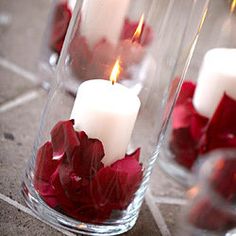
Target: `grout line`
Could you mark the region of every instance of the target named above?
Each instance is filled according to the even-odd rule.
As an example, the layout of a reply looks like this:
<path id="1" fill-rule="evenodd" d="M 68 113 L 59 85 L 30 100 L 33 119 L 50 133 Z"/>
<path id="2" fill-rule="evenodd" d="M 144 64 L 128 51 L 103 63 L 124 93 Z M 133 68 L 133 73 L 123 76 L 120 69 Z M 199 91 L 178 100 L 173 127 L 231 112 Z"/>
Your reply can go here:
<path id="1" fill-rule="evenodd" d="M 14 63 L 11 62 L 0 56 L 0 65 L 5 68 L 15 73 L 16 74 L 21 76 L 34 83 L 38 83 L 37 77 L 31 72 L 22 68 Z"/>
<path id="2" fill-rule="evenodd" d="M 41 219 L 30 210 L 29 208 L 22 205 L 16 201 L 0 193 L 0 199 L 12 206 L 31 216 L 48 225 L 67 236 L 76 236 L 76 234 L 74 234 L 68 231 L 64 230 L 60 228 L 58 228 Z"/>
<path id="3" fill-rule="evenodd" d="M 155 203 L 155 202 L 150 194 L 148 190 L 147 191 L 145 196 L 146 202 L 154 218 L 156 223 L 159 228 L 162 235 L 163 236 L 171 236 L 171 234 L 162 215 L 158 207 Z"/>
<path id="4" fill-rule="evenodd" d="M 163 204 L 178 205 L 185 205 L 187 202 L 187 200 L 185 199 L 170 197 L 169 197 L 155 196 L 157 197 L 152 197 L 154 202 L 158 204 Z"/>
<path id="5" fill-rule="evenodd" d="M 39 91 L 31 90 L 15 98 L 10 101 L 5 102 L 5 103 L 0 106 L 0 113 L 2 113 L 11 109 L 18 106 L 28 102 L 29 101 L 31 101 L 36 98 L 39 97 L 40 94 Z"/>

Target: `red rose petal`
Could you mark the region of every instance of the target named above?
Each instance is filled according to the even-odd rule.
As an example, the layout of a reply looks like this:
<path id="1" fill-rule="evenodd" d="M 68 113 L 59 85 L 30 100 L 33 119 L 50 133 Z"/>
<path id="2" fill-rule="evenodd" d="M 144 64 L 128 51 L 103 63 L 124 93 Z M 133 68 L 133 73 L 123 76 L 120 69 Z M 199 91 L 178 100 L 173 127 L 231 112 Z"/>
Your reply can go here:
<path id="1" fill-rule="evenodd" d="M 189 169 L 192 167 L 197 158 L 198 154 L 198 148 L 197 150 L 198 145 L 192 136 L 189 128 L 180 128 L 172 131 L 172 138 L 170 142 L 170 149 L 174 155 L 176 162 L 185 167 Z"/>
<path id="2" fill-rule="evenodd" d="M 92 50 L 92 56 L 91 60 L 88 64 L 88 70 L 87 77 L 91 79 L 92 78 L 109 78 L 111 71 L 112 67 L 114 64 L 118 56 L 117 53 L 116 49 L 110 42 L 105 39 L 102 39 L 96 43 Z"/>
<path id="3" fill-rule="evenodd" d="M 101 223 L 105 220 L 109 218 L 111 214 L 112 209 L 101 206 L 98 208 L 97 208 L 93 205 L 82 205 L 84 206 L 77 207 L 75 210 L 67 212 L 69 215 L 74 217 L 79 220 L 83 222 L 92 223 L 97 223 L 95 224 Z"/>
<path id="4" fill-rule="evenodd" d="M 126 153 L 125 158 L 133 158 L 137 160 L 139 163 L 139 161 L 141 150 L 139 147 L 138 149 L 136 149 L 133 153 L 129 154 L 127 154 Z"/>
<path id="5" fill-rule="evenodd" d="M 182 85 L 179 95 L 177 100 L 176 105 L 179 105 L 187 102 L 192 100 L 195 90 L 196 86 L 193 82 L 189 81 L 185 81 Z"/>
<path id="6" fill-rule="evenodd" d="M 218 231 L 226 229 L 230 229 L 234 224 L 235 227 L 236 223 L 232 220 L 231 216 L 228 215 L 221 210 L 213 206 L 211 200 L 207 198 L 203 199 L 193 205 L 188 215 L 188 219 L 191 224 L 198 228 L 208 230 Z"/>
<path id="7" fill-rule="evenodd" d="M 236 147 L 236 127 L 235 123 L 236 119 L 236 100 L 232 99 L 227 95 L 225 93 L 215 112 L 213 115 L 212 119 L 210 120 L 208 128 L 206 132 L 206 136 L 205 143 L 206 148 L 205 151 L 209 151 L 217 148 L 232 147 Z"/>
<path id="8" fill-rule="evenodd" d="M 204 117 L 199 114 L 195 112 L 193 116 L 191 118 L 190 131 L 192 136 L 195 141 L 201 142 L 202 135 L 203 135 L 207 128 L 208 122 L 209 121 L 208 118 Z M 198 146 L 200 145 L 199 143 Z"/>
<path id="9" fill-rule="evenodd" d="M 111 209 L 114 208 L 113 204 L 120 204 L 115 201 L 119 199 L 119 189 L 121 188 L 120 184 L 119 175 L 120 173 L 115 172 L 111 167 L 104 167 L 106 168 L 102 168 L 94 178 L 92 182 L 91 189 L 91 197 L 94 206 L 99 209 L 101 206 L 101 208 L 105 206 L 106 207 Z"/>
<path id="10" fill-rule="evenodd" d="M 191 101 L 189 101 L 184 104 L 176 106 L 175 107 L 173 111 L 173 118 L 172 125 L 173 129 L 176 129 L 190 127 L 191 123 L 191 119 L 194 114 L 195 114 L 195 110 L 194 109 Z"/>
<path id="11" fill-rule="evenodd" d="M 137 154 L 140 153 L 140 150 L 136 150 L 138 151 L 134 152 L 134 156 L 130 155 L 130 156 L 118 161 L 114 163 L 111 167 L 114 171 L 119 173 L 119 177 L 120 185 L 117 191 L 119 193 L 119 197 L 116 202 L 119 206 L 122 210 L 123 209 L 128 206 L 128 204 L 132 201 L 133 197 L 139 186 L 142 178 L 142 165 L 140 165 L 136 158 L 137 158 Z"/>
<path id="12" fill-rule="evenodd" d="M 236 156 L 235 159 L 226 159 L 224 160 L 223 158 L 217 161 L 214 166 L 212 171 L 212 175 L 209 178 L 210 183 L 215 192 L 221 196 L 227 201 L 231 203 L 236 204 Z"/>
<path id="13" fill-rule="evenodd" d="M 67 162 L 67 158 L 65 157 L 61 163 L 58 168 L 58 173 L 59 179 L 56 179 L 56 183 L 55 188 L 57 185 L 57 189 L 59 192 L 62 191 L 65 193 L 66 197 L 75 203 L 87 203 L 89 200 L 87 192 L 89 191 L 87 189 L 89 182 L 87 179 L 84 179 L 77 175 L 72 167 L 72 165 Z"/>
<path id="14" fill-rule="evenodd" d="M 75 35 L 73 38 L 69 47 L 69 52 L 71 59 L 71 66 L 74 73 L 80 80 L 84 80 L 88 78 L 87 74 L 88 72 L 88 64 L 90 63 L 92 56 L 92 54 L 87 43 L 87 41 L 85 37 L 79 35 Z"/>
<path id="15" fill-rule="evenodd" d="M 138 151 L 134 152 L 134 156 L 130 155 L 122 160 L 119 160 L 110 166 L 101 169 L 94 178 L 92 182 L 92 186 L 91 189 L 93 198 L 97 206 L 102 206 L 107 205 L 108 208 L 120 209 L 124 209 L 133 200 L 134 194 L 137 190 L 142 178 L 142 167 L 137 160 L 137 156 L 135 156 L 139 153 L 139 149 Z"/>
<path id="16" fill-rule="evenodd" d="M 70 9 L 68 7 L 66 2 L 60 2 L 56 7 L 53 13 L 52 25 L 52 29 L 50 37 L 50 47 L 58 53 L 61 51 L 64 40 L 71 17 L 72 14 Z"/>
<path id="17" fill-rule="evenodd" d="M 58 205 L 63 209 L 74 209 L 74 205 L 72 201 L 68 198 L 65 192 L 65 190 L 62 186 L 61 181 L 60 183 L 59 168 L 57 168 L 57 169 L 54 173 L 51 178 L 50 184 L 51 184 L 55 192 L 55 195 L 58 202 Z"/>
<path id="18" fill-rule="evenodd" d="M 82 178 L 92 178 L 96 173 L 99 169 L 103 167 L 103 163 L 101 161 L 104 156 L 104 151 L 102 143 L 98 139 L 94 139 L 88 138 L 88 137 L 85 132 L 81 131 L 83 132 L 77 132 L 77 135 L 80 142 L 80 146 L 76 148 L 74 153 L 72 157 L 72 161 L 73 169 L 76 174 Z"/>
<path id="19" fill-rule="evenodd" d="M 60 158 L 66 153 L 69 159 L 72 155 L 76 147 L 78 147 L 80 144 L 75 131 L 74 132 L 73 124 L 73 120 L 69 120 L 67 121 L 61 121 L 57 123 L 54 127 L 51 132 L 51 138 L 53 149 L 53 156 L 56 158 Z"/>
<path id="20" fill-rule="evenodd" d="M 208 118 L 202 116 L 197 113 L 193 106 L 192 101 L 193 96 L 195 89 L 195 85 L 191 82 L 184 82 L 181 88 L 181 90 L 175 106 L 173 111 L 172 128 L 173 126 L 172 137 L 170 143 L 170 148 L 174 155 L 177 162 L 181 165 L 187 168 L 191 168 L 197 158 L 202 141 L 202 137 L 206 129 L 208 122 Z"/>
<path id="21" fill-rule="evenodd" d="M 40 147 L 37 153 L 35 168 L 35 178 L 40 179 L 45 181 L 49 181 L 50 177 L 57 167 L 58 163 L 58 160 L 53 160 L 53 151 L 51 142 L 47 142 L 41 147 Z"/>
<path id="22" fill-rule="evenodd" d="M 130 40 L 122 40 L 124 41 L 120 42 L 118 49 L 117 48 L 120 59 L 122 68 L 125 69 L 133 64 L 137 64 L 140 63 L 143 58 L 145 53 L 145 49 L 140 44 L 131 42 Z M 126 74 L 123 76 L 127 76 Z M 119 76 L 122 77 L 122 76 L 123 75 Z"/>
<path id="23" fill-rule="evenodd" d="M 184 128 L 188 128 L 190 131 L 191 136 L 195 141 L 199 141 L 202 135 L 205 130 L 208 123 L 208 118 L 202 116 L 197 113 L 192 104 L 192 101 L 188 102 L 184 104 L 176 106 L 173 111 L 173 115 L 172 126 L 174 130 Z"/>
<path id="24" fill-rule="evenodd" d="M 183 84 L 174 109 L 173 112 L 173 118 L 172 125 L 173 129 L 184 128 L 189 128 L 193 137 L 195 140 L 199 140 L 207 124 L 208 120 L 209 119 L 198 114 L 193 106 L 192 101 L 193 95 L 195 90 L 195 86 L 192 82 L 188 82 L 188 81 L 183 83 Z"/>
<path id="25" fill-rule="evenodd" d="M 50 207 L 54 208 L 58 206 L 58 201 L 56 197 L 55 191 L 50 183 L 35 179 L 34 184 L 35 188 L 44 200 Z"/>

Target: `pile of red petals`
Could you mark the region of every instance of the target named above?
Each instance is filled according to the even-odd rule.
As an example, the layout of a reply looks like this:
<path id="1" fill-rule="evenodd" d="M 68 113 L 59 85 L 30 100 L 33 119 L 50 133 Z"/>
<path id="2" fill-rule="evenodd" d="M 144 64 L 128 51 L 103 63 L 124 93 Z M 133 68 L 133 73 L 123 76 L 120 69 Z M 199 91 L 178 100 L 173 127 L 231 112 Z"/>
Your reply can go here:
<path id="1" fill-rule="evenodd" d="M 143 33 L 140 38 L 140 42 L 133 42 L 132 37 L 139 22 L 132 22 L 127 19 L 126 18 L 120 40 L 117 46 L 115 48 L 109 41 L 104 38 L 99 41 L 91 48 L 89 46 L 86 38 L 79 34 L 75 34 L 74 38 L 73 38 L 69 48 L 69 53 L 71 57 L 71 64 L 73 73 L 81 80 L 87 80 L 93 78 L 108 78 L 111 72 L 111 69 L 118 57 L 120 58 L 121 64 L 122 69 L 120 78 L 124 77 L 129 78 L 131 77 L 127 71 L 127 67 L 134 64 L 138 64 L 142 59 L 144 55 L 144 46 L 147 46 L 152 40 L 152 29 L 144 24 L 143 29 Z"/>
<path id="2" fill-rule="evenodd" d="M 104 38 L 99 41 L 91 48 L 88 46 L 87 39 L 79 34 L 76 34 L 72 40 L 69 49 L 69 53 L 71 57 L 71 62 L 72 70 L 76 77 L 81 80 L 87 80 L 93 78 L 108 78 L 111 72 L 111 67 L 119 56 L 122 63 L 123 70 L 121 71 L 122 75 L 120 77 L 130 78 L 131 77 L 127 71 L 126 67 L 140 62 L 144 54 L 144 47 L 148 45 L 152 41 L 153 37 L 152 29 L 144 23 L 142 29 L 142 33 L 140 37 L 133 42 L 132 39 L 139 22 L 133 22 L 126 18 L 124 24 L 120 39 L 117 47 L 114 46 Z M 71 17 L 72 13 L 68 7 L 66 2 L 62 2 L 57 5 L 54 11 L 51 25 L 51 29 L 49 43 L 50 48 L 57 53 L 60 54 L 64 40 Z M 79 31 L 80 20 L 79 19 L 78 30 Z"/>
<path id="3" fill-rule="evenodd" d="M 207 196 L 206 196 L 193 203 L 193 205 L 189 211 L 187 217 L 188 217 L 188 221 L 197 228 L 205 230 L 214 231 L 227 231 L 233 229 L 236 225 L 235 215 L 233 215 L 225 211 L 223 205 L 219 206 L 215 206 L 212 199 L 211 199 Z"/>
<path id="4" fill-rule="evenodd" d="M 51 29 L 49 41 L 49 45 L 51 49 L 59 54 L 62 48 L 65 37 L 69 24 L 72 14 L 72 13 L 66 2 L 61 2 L 57 4 L 54 10 L 51 23 Z"/>
<path id="5" fill-rule="evenodd" d="M 191 168 L 201 153 L 202 154 L 218 148 L 236 148 L 236 101 L 225 94 L 224 95 L 221 100 L 211 119 L 201 116 L 194 108 L 192 101 L 196 85 L 191 82 L 185 82 L 182 86 L 178 99 L 173 112 L 172 135 L 170 142 L 170 149 L 174 155 L 176 162 L 188 169 L 192 169 Z"/>
<path id="6" fill-rule="evenodd" d="M 203 229 L 220 231 L 221 230 L 229 230 L 236 227 L 236 220 L 235 213 L 233 213 L 233 204 L 235 207 L 236 201 L 236 155 L 235 158 L 230 159 L 226 159 L 222 158 L 216 161 L 213 166 L 211 173 L 208 177 L 209 190 L 216 194 L 204 194 L 207 196 L 203 196 L 196 202 L 194 201 L 189 213 L 188 217 L 190 222 L 197 227 Z M 218 196 L 216 195 L 220 196 L 217 203 L 217 199 L 214 199 L 214 196 Z M 231 204 L 231 212 L 228 210 Z"/>
<path id="7" fill-rule="evenodd" d="M 112 66 L 115 62 L 118 56 L 115 47 L 109 42 L 105 39 L 101 39 L 98 43 L 94 45 L 92 51 L 89 47 L 87 40 L 84 36 L 77 34 L 72 40 L 69 48 L 69 52 L 71 59 L 71 68 L 74 74 L 77 78 L 81 80 L 85 80 L 97 78 L 109 78 L 111 71 Z"/>
<path id="8" fill-rule="evenodd" d="M 124 210 L 131 202 L 141 182 L 143 173 L 141 164 L 139 164 L 140 148 L 130 155 L 126 155 L 123 159 L 117 161 L 110 166 L 103 167 L 102 159 L 104 156 L 103 144 L 97 139 L 88 138 L 85 132 L 78 132 L 73 129 L 73 120 L 58 122 L 51 131 L 51 140 L 42 145 L 38 151 L 36 159 L 34 183 L 35 188 L 46 203 L 51 207 L 67 215 L 84 222 L 93 223 L 99 223 L 109 218 L 113 210 Z"/>
<path id="9" fill-rule="evenodd" d="M 235 157 L 230 159 L 222 158 L 216 161 L 213 168 L 212 173 L 209 177 L 209 182 L 210 186 L 214 192 L 215 192 L 222 197 L 221 198 L 232 204 L 236 204 L 236 154 L 235 152 Z"/>

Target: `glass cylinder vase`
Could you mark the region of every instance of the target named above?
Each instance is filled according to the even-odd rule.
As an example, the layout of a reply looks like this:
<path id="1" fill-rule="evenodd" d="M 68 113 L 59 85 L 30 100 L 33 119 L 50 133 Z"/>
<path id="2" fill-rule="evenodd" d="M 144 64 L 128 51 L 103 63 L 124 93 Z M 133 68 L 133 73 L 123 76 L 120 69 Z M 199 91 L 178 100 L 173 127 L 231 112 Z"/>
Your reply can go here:
<path id="1" fill-rule="evenodd" d="M 218 148 L 230 147 L 232 148 L 236 147 L 235 137 L 236 137 L 235 121 L 236 113 L 236 72 L 235 68 L 236 54 L 236 18 L 235 1 L 214 0 L 209 3 L 198 41 L 190 63 L 185 69 L 184 80 L 175 104 L 166 135 L 158 163 L 164 171 L 183 185 L 188 186 L 192 185 L 192 176 L 191 171 L 192 167 L 198 160 L 201 155 Z M 176 78 L 177 82 L 180 79 Z"/>
<path id="2" fill-rule="evenodd" d="M 71 231 L 92 235 L 114 235 L 122 233 L 130 229 L 136 222 L 148 183 L 152 168 L 157 156 L 159 139 L 163 129 L 162 114 L 171 112 L 166 107 L 166 100 L 172 75 L 180 56 L 186 53 L 186 49 L 183 45 L 183 41 L 190 36 L 185 34 L 190 27 L 194 35 L 193 24 L 193 13 L 198 3 L 204 4 L 205 0 L 193 1 L 168 1 L 164 0 L 156 1 L 116 1 L 104 0 L 102 5 L 98 0 L 84 0 L 76 3 L 56 69 L 56 77 L 52 85 L 42 116 L 39 130 L 35 143 L 32 158 L 28 164 L 22 190 L 26 202 L 33 211 L 43 219 L 53 224 Z"/>
<path id="3" fill-rule="evenodd" d="M 195 166 L 194 174 L 195 178 L 195 185 L 189 189 L 187 193 L 189 199 L 188 203 L 184 208 L 179 221 L 179 232 L 177 235 L 186 236 L 184 235 L 193 236 L 197 235 L 208 236 L 231 236 L 235 235 L 236 225 L 236 181 L 235 177 L 236 171 L 236 149 L 218 149 L 220 150 L 210 152 L 207 157 L 203 157 L 202 161 L 199 166 Z"/>
<path id="4" fill-rule="evenodd" d="M 75 5 L 77 0 L 52 0 L 50 5 L 49 14 L 47 18 L 47 22 L 41 44 L 41 48 L 40 53 L 38 59 L 38 78 L 43 86 L 47 88 L 51 84 L 53 79 L 55 76 L 56 67 L 59 59 L 66 34 L 72 15 Z M 78 1 L 81 2 L 81 0 Z"/>

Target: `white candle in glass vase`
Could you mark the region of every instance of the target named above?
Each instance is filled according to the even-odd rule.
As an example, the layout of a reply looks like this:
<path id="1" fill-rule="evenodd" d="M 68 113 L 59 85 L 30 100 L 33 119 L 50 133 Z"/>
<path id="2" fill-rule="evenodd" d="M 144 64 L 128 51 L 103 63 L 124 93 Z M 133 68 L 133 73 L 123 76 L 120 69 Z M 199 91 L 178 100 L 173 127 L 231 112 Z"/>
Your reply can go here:
<path id="1" fill-rule="evenodd" d="M 115 45 L 119 40 L 122 29 L 124 22 L 125 16 L 128 9 L 130 0 L 84 0 L 82 7 L 81 13 L 82 19 L 81 17 L 81 22 L 80 29 L 81 35 L 85 36 L 90 47 L 93 47 L 97 42 L 103 38 L 105 38 L 111 43 Z"/>
<path id="2" fill-rule="evenodd" d="M 70 118 L 75 120 L 74 129 L 81 131 L 85 131 L 89 138 L 98 138 L 102 143 L 104 148 L 105 156 L 102 160 L 105 166 L 107 166 L 124 157 L 127 150 L 140 106 L 140 101 L 136 94 L 135 94 L 128 88 L 118 83 L 112 83 L 111 81 L 99 79 L 84 81 L 78 89 L 72 112 Z"/>
<path id="3" fill-rule="evenodd" d="M 193 104 L 195 108 L 200 114 L 209 118 L 211 118 L 218 105 L 224 93 L 225 93 L 234 99 L 236 99 L 236 49 L 217 48 L 211 50 L 207 52 L 205 56 L 200 70 L 196 88 L 195 93 L 193 99 Z"/>

